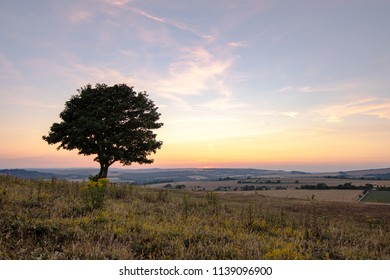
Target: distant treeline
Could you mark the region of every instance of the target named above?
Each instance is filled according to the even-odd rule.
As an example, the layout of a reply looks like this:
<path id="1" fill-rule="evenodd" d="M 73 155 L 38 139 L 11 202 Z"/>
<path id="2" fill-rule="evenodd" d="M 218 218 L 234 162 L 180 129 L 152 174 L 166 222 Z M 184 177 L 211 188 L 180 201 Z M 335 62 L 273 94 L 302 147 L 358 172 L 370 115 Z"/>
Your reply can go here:
<path id="1" fill-rule="evenodd" d="M 264 190 L 270 190 L 270 187 L 264 186 L 256 186 L 256 187 L 253 185 L 247 185 L 245 186 L 240 187 L 224 186 L 220 186 L 216 188 L 215 187 L 215 191 L 252 191 L 259 190 L 257 191 Z"/>
<path id="2" fill-rule="evenodd" d="M 374 174 L 366 175 L 358 177 L 359 176 L 353 176 L 343 173 L 343 174 L 332 176 L 324 176 L 324 178 L 333 179 L 351 179 L 370 180 L 390 180 L 390 173 L 378 174 Z"/>
<path id="3" fill-rule="evenodd" d="M 386 191 L 390 191 L 390 187 L 374 187 L 374 185 L 369 183 L 364 185 L 365 186 L 356 186 L 351 183 L 348 183 L 342 184 L 335 186 L 328 186 L 327 184 L 323 183 L 319 183 L 315 185 L 303 185 L 299 188 L 301 189 L 320 190 L 332 189 L 351 190 L 372 190 L 374 189 Z"/>
<path id="4" fill-rule="evenodd" d="M 281 182 L 281 180 L 274 180 L 258 179 L 247 179 L 245 180 L 240 180 L 236 183 L 241 184 L 280 184 Z"/>

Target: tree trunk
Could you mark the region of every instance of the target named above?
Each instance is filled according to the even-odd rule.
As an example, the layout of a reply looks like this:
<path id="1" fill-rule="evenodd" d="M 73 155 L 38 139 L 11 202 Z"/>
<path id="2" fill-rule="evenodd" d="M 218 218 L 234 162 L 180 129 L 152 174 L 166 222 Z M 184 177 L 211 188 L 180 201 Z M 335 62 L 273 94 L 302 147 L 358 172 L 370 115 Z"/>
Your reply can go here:
<path id="1" fill-rule="evenodd" d="M 100 171 L 98 175 L 99 178 L 107 178 L 108 173 L 109 163 L 102 163 L 101 161 L 100 166 Z"/>

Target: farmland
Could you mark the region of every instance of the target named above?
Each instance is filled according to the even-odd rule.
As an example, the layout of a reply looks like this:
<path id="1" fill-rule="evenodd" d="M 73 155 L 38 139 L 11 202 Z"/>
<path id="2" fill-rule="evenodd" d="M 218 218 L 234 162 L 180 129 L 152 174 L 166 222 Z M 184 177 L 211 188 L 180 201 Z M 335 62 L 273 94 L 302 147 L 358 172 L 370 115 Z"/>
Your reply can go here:
<path id="1" fill-rule="evenodd" d="M 390 203 L 390 192 L 388 191 L 373 191 L 368 194 L 368 195 L 364 197 L 363 201 L 372 202 Z"/>
<path id="2" fill-rule="evenodd" d="M 171 183 L 148 184 L 147 187 L 154 188 L 167 188 L 167 186 L 173 188 L 179 186 L 188 190 L 199 191 L 216 191 L 222 194 L 232 192 L 237 192 L 243 195 L 252 195 L 252 192 L 241 191 L 246 187 L 251 186 L 257 194 L 264 196 L 283 198 L 288 198 L 305 200 L 328 201 L 351 202 L 356 201 L 362 196 L 366 185 L 389 188 L 390 186 L 390 180 L 345 179 L 337 178 L 331 178 L 308 176 L 302 176 L 267 177 L 253 178 L 242 180 L 237 180 L 233 179 L 229 180 L 200 181 L 186 181 Z M 330 189 L 302 189 L 302 186 L 315 186 L 318 184 L 323 184 L 330 187 Z M 332 189 L 349 184 L 350 189 Z M 382 195 L 386 198 L 387 192 L 377 192 L 377 198 Z M 369 201 L 375 202 L 373 199 Z"/>
<path id="3" fill-rule="evenodd" d="M 0 176 L 0 259 L 390 259 L 390 218 L 389 205 L 356 201 L 352 199 L 358 194 L 353 190 L 299 190 L 293 188 L 263 191 L 231 191 L 221 192 L 211 191 L 219 182 L 200 191 L 193 191 L 190 186 L 180 190 L 133 186 L 126 184 L 109 184 L 102 195 L 102 204 L 92 208 L 85 199 L 86 182 L 71 182 L 60 180 L 32 180 L 20 179 L 10 176 Z M 326 199 L 320 196 L 326 193 Z M 295 198 L 294 192 L 299 193 Z"/>

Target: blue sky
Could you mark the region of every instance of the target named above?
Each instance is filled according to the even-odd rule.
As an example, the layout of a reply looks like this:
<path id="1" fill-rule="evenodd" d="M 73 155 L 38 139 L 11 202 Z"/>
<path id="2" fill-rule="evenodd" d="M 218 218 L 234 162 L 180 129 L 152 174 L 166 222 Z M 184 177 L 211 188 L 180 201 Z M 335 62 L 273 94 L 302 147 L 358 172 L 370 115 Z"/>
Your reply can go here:
<path id="1" fill-rule="evenodd" d="M 131 85 L 138 91 L 147 91 L 158 107 L 165 125 L 157 132 L 164 145 L 154 156 L 156 164 L 148 167 L 243 167 L 314 170 L 339 170 L 390 166 L 390 149 L 387 143 L 390 138 L 390 17 L 390 0 L 272 1 L 253 0 L 187 1 L 170 0 L 164 1 L 89 0 L 79 1 L 15 1 L 0 2 L 0 136 L 2 143 L 0 150 L 0 167 L 65 167 L 96 166 L 91 158 L 77 156 L 76 152 L 58 151 L 41 140 L 62 110 L 65 102 L 85 84 L 105 83 L 109 85 L 120 83 Z"/>

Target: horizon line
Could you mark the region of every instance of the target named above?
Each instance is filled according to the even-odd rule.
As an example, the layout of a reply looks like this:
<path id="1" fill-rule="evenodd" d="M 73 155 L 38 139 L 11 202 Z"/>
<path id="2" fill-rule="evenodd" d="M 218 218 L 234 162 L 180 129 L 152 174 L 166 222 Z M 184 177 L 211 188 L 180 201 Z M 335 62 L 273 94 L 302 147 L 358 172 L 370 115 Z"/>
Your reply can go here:
<path id="1" fill-rule="evenodd" d="M 256 170 L 288 172 L 293 172 L 314 173 L 312 174 L 319 173 L 332 173 L 341 172 L 362 171 L 377 170 L 390 169 L 390 166 L 387 167 L 369 168 L 345 169 L 337 171 L 322 170 L 320 171 L 306 171 L 298 169 L 275 169 L 248 167 L 148 167 L 144 168 L 140 167 L 136 168 L 128 167 L 113 167 L 108 170 L 112 170 L 127 170 L 131 171 L 154 170 L 174 170 L 197 169 L 201 170 L 214 169 L 223 169 L 230 170 L 234 169 L 243 170 Z M 12 168 L 6 167 L 0 167 L 0 169 L 7 170 L 51 170 L 81 170 L 79 169 L 99 170 L 99 167 L 16 167 Z"/>

